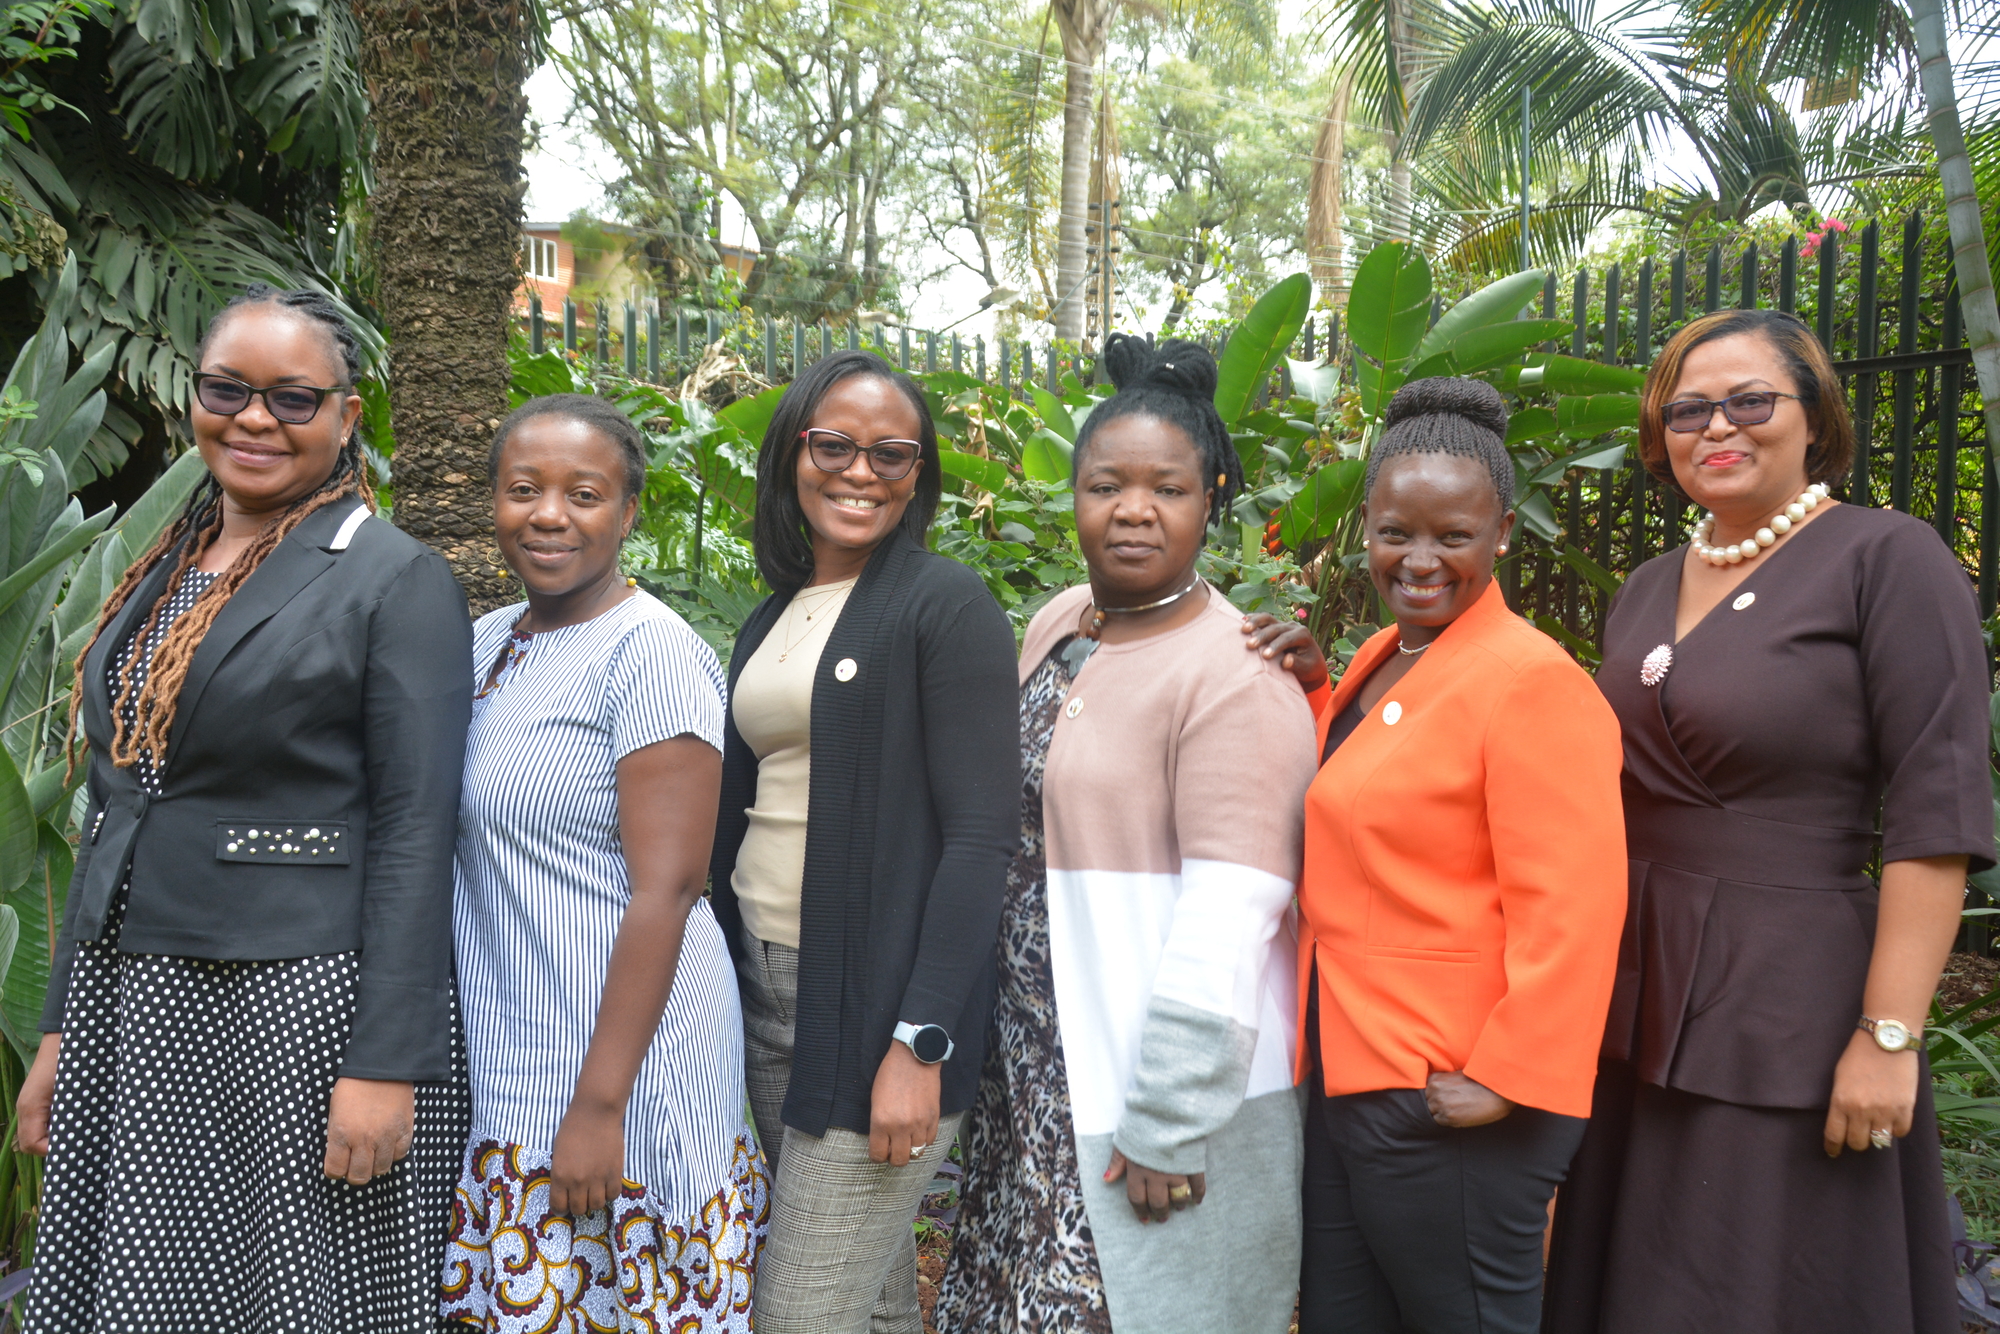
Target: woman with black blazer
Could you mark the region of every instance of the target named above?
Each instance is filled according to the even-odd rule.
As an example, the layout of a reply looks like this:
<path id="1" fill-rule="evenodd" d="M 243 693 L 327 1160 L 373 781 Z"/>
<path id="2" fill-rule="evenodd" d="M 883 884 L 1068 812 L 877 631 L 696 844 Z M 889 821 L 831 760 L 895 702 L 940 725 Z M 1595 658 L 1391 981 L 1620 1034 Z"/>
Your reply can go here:
<path id="1" fill-rule="evenodd" d="M 450 983 L 452 855 L 471 690 L 469 624 L 464 598 L 440 556 L 376 518 L 354 429 L 360 408 L 355 337 L 325 296 L 257 285 L 218 314 L 201 347 L 190 423 L 211 476 L 109 598 L 74 689 L 89 749 L 88 804 L 42 1022 L 45 1036 L 19 1099 L 21 1145 L 49 1155 L 27 1326 L 41 1332 L 168 1328 L 429 1334 L 437 1319 L 437 1278 L 467 1114 Z"/>
<path id="2" fill-rule="evenodd" d="M 874 354 L 850 350 L 819 361 L 790 386 L 773 415 L 759 454 L 756 534 L 758 565 L 774 591 L 748 618 L 732 656 L 720 815 L 710 879 L 714 906 L 737 960 L 745 1015 L 747 1076 L 758 1135 L 776 1176 L 772 1221 L 753 1296 L 759 1334 L 920 1332 L 912 1219 L 976 1089 L 995 988 L 995 945 L 1007 864 L 1018 833 L 1019 752 L 1013 632 L 977 574 L 923 546 L 941 492 L 935 430 L 920 389 Z"/>

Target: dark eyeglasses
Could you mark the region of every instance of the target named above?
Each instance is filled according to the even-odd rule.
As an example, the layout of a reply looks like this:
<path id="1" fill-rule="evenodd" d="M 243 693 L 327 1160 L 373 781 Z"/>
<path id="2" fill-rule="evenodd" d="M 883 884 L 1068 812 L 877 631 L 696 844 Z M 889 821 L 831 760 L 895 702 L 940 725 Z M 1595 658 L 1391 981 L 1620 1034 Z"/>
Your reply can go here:
<path id="1" fill-rule="evenodd" d="M 248 408 L 253 397 L 262 396 L 272 417 L 287 424 L 304 424 L 315 417 L 326 396 L 337 391 L 338 387 L 321 388 L 302 385 L 284 385 L 255 388 L 232 377 L 211 373 L 197 373 L 194 377 L 196 398 L 205 409 L 218 415 L 233 416 Z"/>
<path id="2" fill-rule="evenodd" d="M 842 473 L 851 467 L 858 452 L 868 454 L 873 474 L 882 481 L 898 481 L 908 474 L 921 456 L 921 445 L 918 441 L 898 439 L 882 440 L 864 449 L 844 433 L 824 428 L 810 428 L 799 433 L 815 466 L 827 473 Z"/>
<path id="3" fill-rule="evenodd" d="M 1737 425 L 1762 424 L 1771 418 L 1780 399 L 1804 400 L 1797 395 L 1772 391 L 1744 391 L 1719 400 L 1681 399 L 1664 404 L 1660 410 L 1667 429 L 1681 433 L 1692 433 L 1704 429 L 1710 422 L 1716 409 L 1720 408 L 1729 421 Z"/>

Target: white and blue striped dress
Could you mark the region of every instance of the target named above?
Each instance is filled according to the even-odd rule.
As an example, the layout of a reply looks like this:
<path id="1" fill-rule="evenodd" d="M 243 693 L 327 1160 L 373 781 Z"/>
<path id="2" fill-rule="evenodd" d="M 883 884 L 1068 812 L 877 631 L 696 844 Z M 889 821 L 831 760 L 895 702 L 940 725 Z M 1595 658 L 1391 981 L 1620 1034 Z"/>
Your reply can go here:
<path id="1" fill-rule="evenodd" d="M 667 1011 L 635 1082 L 625 1116 L 625 1191 L 609 1210 L 573 1220 L 545 1215 L 551 1150 L 584 1059 L 630 888 L 618 833 L 616 765 L 626 754 L 675 736 L 692 735 L 720 748 L 725 681 L 712 650 L 668 607 L 640 591 L 589 622 L 534 634 L 476 705 L 468 741 L 457 855 L 455 919 L 457 965 L 473 1091 L 473 1119 L 445 1272 L 444 1315 L 497 1332 L 661 1328 L 748 1332 L 751 1280 L 769 1209 L 764 1164 L 746 1114 L 739 999 L 725 941 L 705 898 L 690 913 Z M 474 669 L 482 685 L 525 608 L 517 603 L 476 623 Z"/>

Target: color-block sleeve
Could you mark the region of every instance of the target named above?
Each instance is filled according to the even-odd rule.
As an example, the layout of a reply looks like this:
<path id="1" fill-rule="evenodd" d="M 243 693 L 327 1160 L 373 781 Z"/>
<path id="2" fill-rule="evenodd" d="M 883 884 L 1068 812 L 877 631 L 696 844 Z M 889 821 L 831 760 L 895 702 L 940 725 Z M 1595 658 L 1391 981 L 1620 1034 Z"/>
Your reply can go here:
<path id="1" fill-rule="evenodd" d="M 1907 521 L 1891 527 L 1864 557 L 1861 586 L 1858 590 L 1859 650 L 1866 707 L 1883 781 L 1882 854 L 1884 861 L 1965 854 L 1974 873 L 1994 864 L 1994 820 L 1988 773 L 1990 680 L 1973 589 L 1963 569 L 1928 526 Z"/>
<path id="2" fill-rule="evenodd" d="M 1292 952 L 1290 912 L 1301 853 L 1304 792 L 1314 773 L 1312 714 L 1294 681 L 1272 670 L 1237 677 L 1190 713 L 1177 742 L 1173 769 L 1175 822 L 1182 860 L 1180 889 L 1141 1031 L 1138 1064 L 1113 1143 L 1130 1160 L 1155 1170 L 1185 1174 L 1206 1171 L 1206 1137 L 1230 1121 L 1246 1095 L 1270 967 L 1288 967 Z"/>
<path id="3" fill-rule="evenodd" d="M 1464 1074 L 1507 1098 L 1564 1115 L 1588 1116 L 1627 899 L 1627 860 L 1619 779 L 1622 757 L 1617 719 L 1588 676 L 1568 660 L 1551 658 L 1525 665 L 1494 711 L 1484 743 L 1486 816 L 1505 927 L 1505 993 L 1492 1009 L 1464 1067 Z M 1525 1089 L 1555 1090 L 1527 1099 Z"/>
<path id="4" fill-rule="evenodd" d="M 721 751 L 722 747 L 725 679 L 713 649 L 677 616 L 670 612 L 644 619 L 622 638 L 607 668 L 603 724 L 612 736 L 614 759 L 620 759 L 644 747 L 682 735 L 692 735 Z"/>

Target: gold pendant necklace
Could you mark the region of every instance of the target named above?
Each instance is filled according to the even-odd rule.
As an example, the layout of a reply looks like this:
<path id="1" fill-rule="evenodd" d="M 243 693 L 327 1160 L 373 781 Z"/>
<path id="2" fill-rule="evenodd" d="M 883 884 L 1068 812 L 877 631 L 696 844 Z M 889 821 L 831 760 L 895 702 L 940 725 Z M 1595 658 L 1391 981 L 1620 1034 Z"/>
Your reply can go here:
<path id="1" fill-rule="evenodd" d="M 851 584 L 828 590 L 822 594 L 818 603 L 804 610 L 805 630 L 796 638 L 791 638 L 791 629 L 795 619 L 794 612 L 807 607 L 800 595 L 796 595 L 786 609 L 783 631 L 784 637 L 778 661 L 787 662 L 790 653 L 810 639 L 816 627 L 815 620 L 827 607 L 845 601 L 840 595 L 850 590 Z M 817 625 L 824 625 L 826 620 L 820 619 Z"/>

